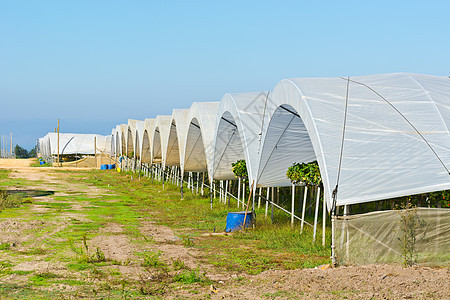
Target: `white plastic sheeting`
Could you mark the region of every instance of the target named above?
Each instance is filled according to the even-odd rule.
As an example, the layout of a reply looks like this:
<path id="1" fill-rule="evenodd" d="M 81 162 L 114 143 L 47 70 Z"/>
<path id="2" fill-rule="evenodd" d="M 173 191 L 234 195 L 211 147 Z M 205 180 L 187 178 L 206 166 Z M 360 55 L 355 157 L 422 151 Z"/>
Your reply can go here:
<path id="1" fill-rule="evenodd" d="M 126 142 L 128 130 L 128 125 L 126 124 L 121 124 L 116 126 L 116 155 L 121 156 L 126 155 Z"/>
<path id="2" fill-rule="evenodd" d="M 152 135 L 151 133 L 154 132 L 155 123 L 155 119 L 145 119 L 144 123 L 144 127 L 143 136 L 141 140 L 140 146 L 141 160 L 142 163 L 151 163 L 152 161 L 152 153 L 151 144 L 152 144 L 150 139 Z"/>
<path id="3" fill-rule="evenodd" d="M 165 164 L 167 166 L 180 166 L 180 161 L 183 156 L 182 152 L 184 152 L 185 146 L 186 135 L 187 127 L 187 121 L 189 114 L 189 109 L 174 109 L 172 115 L 169 125 L 170 126 L 167 144 L 167 150 Z"/>
<path id="4" fill-rule="evenodd" d="M 122 145 L 121 141 L 122 137 L 122 129 L 121 125 L 116 125 L 115 130 L 115 155 L 120 156 L 122 155 Z"/>
<path id="5" fill-rule="evenodd" d="M 185 163 L 181 165 L 182 172 L 203 172 L 207 171 L 210 179 L 212 178 L 213 158 L 214 136 L 216 120 L 219 106 L 219 102 L 194 102 L 191 107 L 190 110 L 187 123 L 187 131 L 186 135 L 185 148 L 182 152 L 182 160 Z"/>
<path id="6" fill-rule="evenodd" d="M 136 140 L 138 139 L 137 134 L 137 130 L 140 129 L 144 130 L 143 129 L 144 124 L 143 123 L 144 121 L 129 119 L 126 134 L 126 155 L 136 157 L 136 152 L 140 150 L 136 150 Z"/>
<path id="7" fill-rule="evenodd" d="M 133 120 L 130 125 L 130 119 L 129 122 L 129 127 L 132 131 L 132 136 L 133 140 L 132 140 L 134 152 L 134 157 L 140 158 L 140 154 L 141 146 L 142 142 L 141 142 L 144 130 L 144 125 L 145 125 L 144 121 L 138 120 Z"/>
<path id="8" fill-rule="evenodd" d="M 411 74 L 384 74 L 378 75 L 344 78 L 287 79 L 277 84 L 267 103 L 263 140 L 258 177 L 258 184 L 262 186 L 281 186 L 291 184 L 286 177 L 287 168 L 294 162 L 308 162 L 317 159 L 323 179 L 327 204 L 331 206 L 331 194 L 337 183 L 343 133 L 343 126 L 347 100 L 347 113 L 340 174 L 336 205 L 353 204 L 434 191 L 450 189 L 450 177 L 448 171 L 450 165 L 450 79 L 445 77 Z"/>
<path id="9" fill-rule="evenodd" d="M 76 154 L 85 155 L 94 155 L 95 153 L 110 154 L 111 144 L 111 136 L 107 136 L 92 134 L 81 134 L 59 133 L 59 155 L 72 155 Z M 43 144 L 45 145 L 41 151 L 45 151 L 42 156 L 48 157 L 58 154 L 58 133 L 48 133 L 43 139 Z M 97 148 L 97 152 L 95 149 L 95 144 Z"/>
<path id="10" fill-rule="evenodd" d="M 171 115 L 157 115 L 155 122 L 155 127 L 151 137 L 152 145 L 151 144 L 152 150 L 152 163 L 160 163 L 164 166 L 167 150 L 167 144 L 169 132 L 169 127 L 171 120 Z"/>
<path id="11" fill-rule="evenodd" d="M 50 142 L 47 136 L 43 136 L 45 137 L 39 138 L 39 151 L 43 158 L 47 159 L 51 156 L 50 151 Z"/>
<path id="12" fill-rule="evenodd" d="M 117 129 L 113 128 L 111 134 L 111 149 L 110 153 L 112 157 L 113 156 L 116 154 L 116 130 Z"/>
<path id="13" fill-rule="evenodd" d="M 219 108 L 216 123 L 213 173 L 214 179 L 226 180 L 231 179 L 236 179 L 232 171 L 232 163 L 245 158 L 250 182 L 256 180 L 257 169 L 259 164 L 258 157 L 258 152 L 260 145 L 260 139 L 263 128 L 263 117 L 269 92 L 255 92 L 253 93 L 231 94 L 226 94 L 223 98 Z"/>

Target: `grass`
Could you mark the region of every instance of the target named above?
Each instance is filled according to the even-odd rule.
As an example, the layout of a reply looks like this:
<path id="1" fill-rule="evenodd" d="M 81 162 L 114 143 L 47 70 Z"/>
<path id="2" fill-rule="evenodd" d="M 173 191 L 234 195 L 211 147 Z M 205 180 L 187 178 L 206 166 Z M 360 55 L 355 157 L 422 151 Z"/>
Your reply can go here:
<path id="1" fill-rule="evenodd" d="M 8 243 L 1 243 L 0 246 L 0 250 L 10 250 L 11 245 Z"/>
<path id="2" fill-rule="evenodd" d="M 60 276 L 56 274 L 49 272 L 41 272 L 43 273 L 38 273 L 34 275 L 29 278 L 30 283 L 31 283 L 34 285 L 40 286 L 41 285 L 47 285 L 51 284 L 51 279 L 59 278 Z"/>
<path id="3" fill-rule="evenodd" d="M 51 164 L 47 163 L 45 163 L 41 165 L 39 159 L 37 158 L 35 159 L 34 159 L 30 166 L 33 167 L 51 167 Z"/>
<path id="4" fill-rule="evenodd" d="M 159 250 L 158 252 L 154 252 L 146 253 L 142 254 L 143 258 L 143 261 L 141 265 L 145 268 L 156 268 L 164 271 L 168 271 L 168 267 L 166 263 L 160 260 L 161 253 Z"/>
<path id="5" fill-rule="evenodd" d="M 197 283 L 206 284 L 210 284 L 213 282 L 207 278 L 204 273 L 202 273 L 197 269 L 192 270 L 188 269 L 184 269 L 178 274 L 173 277 L 174 282 L 180 282 L 186 284 L 192 284 Z"/>
<path id="6" fill-rule="evenodd" d="M 18 194 L 9 194 L 5 191 L 4 190 L 0 190 L 0 211 L 1 211 L 8 208 L 13 208 L 18 207 L 22 204 L 23 200 L 22 196 Z"/>
<path id="7" fill-rule="evenodd" d="M 212 264 L 229 271 L 245 272 L 249 274 L 257 274 L 265 270 L 273 268 L 291 269 L 300 268 L 311 268 L 322 264 L 329 263 L 330 251 L 330 230 L 327 226 L 325 247 L 321 245 L 322 235 L 319 231 L 316 243 L 312 243 L 313 235 L 312 229 L 306 225 L 301 235 L 298 223 L 292 230 L 289 216 L 279 211 L 274 211 L 274 225 L 270 220 L 263 217 L 258 217 L 255 229 L 238 232 L 230 236 L 201 236 L 205 233 L 224 230 L 227 213 L 234 210 L 234 205 L 231 209 L 225 205 L 216 203 L 211 211 L 209 197 L 199 197 L 187 192 L 183 200 L 180 199 L 178 188 L 167 184 L 163 193 L 161 193 L 161 183 L 152 184 L 146 179 L 130 181 L 125 174 L 125 183 L 123 173 L 109 172 L 102 173 L 102 177 L 96 176 L 97 171 L 93 171 L 91 176 L 83 179 L 94 185 L 112 190 L 115 194 L 122 195 L 125 204 L 139 210 L 151 210 L 153 219 L 180 232 L 181 241 L 184 246 L 197 248 L 203 250 L 205 260 Z M 256 211 L 257 216 L 265 216 L 262 208 Z"/>
<path id="8" fill-rule="evenodd" d="M 158 242 L 141 231 L 144 220 L 171 227 L 177 238 L 169 242 L 199 250 L 198 260 L 214 265 L 220 270 L 236 273 L 257 274 L 268 269 L 292 269 L 302 267 L 312 267 L 329 262 L 329 239 L 326 247 L 322 247 L 320 242 L 312 243 L 312 230 L 306 227 L 301 235 L 297 225 L 292 229 L 287 215 L 275 210 L 274 223 L 264 217 L 264 210 L 257 210 L 256 228 L 228 235 L 208 235 L 208 233 L 224 231 L 227 213 L 235 210 L 235 203 L 231 207 L 215 202 L 211 211 L 209 198 L 193 195 L 188 191 L 182 201 L 177 187 L 166 184 L 164 190 L 159 182 L 154 183 L 143 177 L 139 181 L 135 174 L 132 181 L 130 174 L 96 170 L 84 171 L 57 170 L 53 173 L 62 173 L 72 185 L 83 187 L 83 192 L 66 193 L 67 184 L 54 184 L 56 194 L 47 195 L 45 202 L 37 198 L 32 201 L 33 208 L 46 208 L 42 211 L 31 210 L 25 205 L 6 208 L 0 215 L 0 220 L 16 219 L 20 224 L 30 222 L 35 225 L 26 232 L 40 243 L 21 244 L 21 251 L 12 250 L 0 243 L 0 249 L 11 256 L 11 262 L 0 263 L 0 275 L 14 274 L 26 278 L 27 285 L 0 285 L 0 292 L 6 296 L 21 299 L 45 299 L 46 292 L 34 290 L 61 284 L 76 286 L 80 294 L 69 293 L 64 297 L 111 298 L 129 297 L 138 299 L 149 295 L 159 297 L 176 286 L 186 286 L 196 295 L 196 288 L 212 283 L 198 268 L 191 269 L 180 259 L 165 262 L 160 252 L 148 249 L 158 249 Z M 121 234 L 128 236 L 132 244 L 144 248 L 138 254 L 138 261 L 121 262 L 106 256 L 92 241 L 100 233 L 100 229 L 112 223 L 121 227 Z M 27 261 L 43 260 L 47 262 L 59 262 L 72 276 L 62 276 L 49 272 L 23 271 L 11 271 L 12 265 Z M 112 267 L 117 265 L 141 267 L 149 274 L 138 281 L 125 280 L 124 275 Z M 22 181 L 24 186 L 31 185 L 25 180 L 11 180 L 9 171 L 0 170 L 0 182 L 7 186 Z M 102 190 L 101 195 L 89 195 L 90 187 Z M 98 280 L 94 289 L 88 276 L 92 276 Z M 65 196 L 57 195 L 62 190 Z M 322 241 L 319 233 L 317 241 Z M 22 291 L 15 295 L 19 287 Z"/>

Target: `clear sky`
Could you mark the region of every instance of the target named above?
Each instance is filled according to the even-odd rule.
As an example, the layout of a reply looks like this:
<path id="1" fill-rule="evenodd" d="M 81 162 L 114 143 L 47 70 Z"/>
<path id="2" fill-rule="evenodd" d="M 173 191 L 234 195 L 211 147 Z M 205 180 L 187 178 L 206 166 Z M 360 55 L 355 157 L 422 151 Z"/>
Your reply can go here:
<path id="1" fill-rule="evenodd" d="M 247 92 L 271 90 L 282 78 L 346 76 L 396 72 L 409 72 L 450 76 L 450 1 L 310 1 L 119 1 L 107 0 L 71 1 L 28 1 L 0 0 L 0 134 L 7 135 L 12 131 L 14 142 L 29 149 L 35 145 L 36 139 L 55 129 L 59 116 L 63 132 L 110 134 L 112 128 L 130 118 L 141 119 L 154 117 L 159 114 L 171 114 L 173 108 L 187 108 L 195 101 L 219 101 L 226 92 Z"/>

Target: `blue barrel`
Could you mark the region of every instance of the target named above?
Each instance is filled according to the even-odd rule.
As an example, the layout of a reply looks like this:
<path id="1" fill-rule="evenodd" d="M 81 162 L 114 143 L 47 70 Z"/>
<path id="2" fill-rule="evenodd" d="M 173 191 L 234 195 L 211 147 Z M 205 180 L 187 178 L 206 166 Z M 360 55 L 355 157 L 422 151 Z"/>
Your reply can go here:
<path id="1" fill-rule="evenodd" d="M 46 163 L 43 161 L 39 161 L 40 165 L 44 165 Z"/>
<path id="2" fill-rule="evenodd" d="M 102 164 L 100 168 L 102 170 L 107 170 L 108 169 L 108 165 L 106 164 Z"/>
<path id="3" fill-rule="evenodd" d="M 226 223 L 226 227 L 225 232 L 229 232 L 242 229 L 243 227 L 244 220 L 245 216 L 245 211 L 240 211 L 242 212 L 231 212 L 227 214 Z M 252 222 L 252 212 L 248 210 L 247 215 L 245 221 L 245 226 L 246 228 L 250 227 L 250 226 Z"/>
<path id="4" fill-rule="evenodd" d="M 114 169 L 115 169 L 115 164 L 108 164 L 108 169 L 111 169 L 109 170 Z"/>

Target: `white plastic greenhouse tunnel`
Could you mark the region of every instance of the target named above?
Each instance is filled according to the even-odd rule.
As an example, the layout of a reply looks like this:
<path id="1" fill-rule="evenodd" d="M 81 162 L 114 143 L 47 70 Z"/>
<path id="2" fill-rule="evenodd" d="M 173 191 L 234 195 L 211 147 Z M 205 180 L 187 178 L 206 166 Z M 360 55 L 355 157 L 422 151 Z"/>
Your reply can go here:
<path id="1" fill-rule="evenodd" d="M 151 142 L 150 138 L 151 134 L 154 130 L 155 123 L 155 119 L 145 119 L 144 124 L 144 128 L 143 135 L 141 141 L 140 148 L 141 158 L 141 162 L 146 164 L 150 164 L 152 161 Z"/>
<path id="2" fill-rule="evenodd" d="M 240 160 L 245 160 L 248 172 L 249 185 L 253 183 L 253 196 L 256 186 L 256 178 L 258 163 L 258 154 L 263 126 L 263 117 L 269 92 L 254 92 L 256 93 L 226 94 L 222 99 L 218 111 L 214 141 L 214 150 L 213 179 L 222 181 L 225 180 L 225 190 L 228 189 L 228 181 L 237 180 L 232 170 L 232 164 Z M 241 182 L 239 179 L 238 184 L 238 205 L 240 201 L 244 207 L 245 190 L 245 186 L 241 188 Z"/>
<path id="3" fill-rule="evenodd" d="M 194 181 L 193 172 L 196 172 L 196 190 L 203 194 L 205 183 L 205 173 L 210 180 L 212 177 L 213 152 L 214 132 L 219 102 L 194 102 L 191 106 L 187 120 L 186 135 L 184 149 L 181 153 L 181 175 L 188 171 L 188 188 L 194 189 Z M 210 184 L 211 187 L 211 179 Z"/>
<path id="4" fill-rule="evenodd" d="M 151 137 L 152 145 L 152 163 L 156 166 L 157 170 L 154 175 L 161 181 L 163 182 L 163 186 L 164 188 L 165 173 L 164 175 L 166 157 L 167 151 L 167 145 L 170 127 L 169 126 L 171 122 L 171 115 L 157 115 L 155 122 L 155 127 Z"/>
<path id="5" fill-rule="evenodd" d="M 69 166 L 82 167 L 82 166 L 95 167 L 104 162 L 110 162 L 111 158 L 111 145 L 112 137 L 94 134 L 55 133 L 51 132 L 39 140 L 39 147 L 42 158 L 49 164 L 58 163 L 58 158 L 60 159 L 59 163 Z"/>
<path id="6" fill-rule="evenodd" d="M 257 183 L 266 186 L 284 186 L 291 185 L 285 174 L 289 166 L 296 162 L 309 162 L 317 160 L 321 171 L 328 209 L 336 213 L 335 207 L 345 207 L 343 214 L 347 214 L 349 205 L 435 191 L 448 190 L 450 186 L 450 135 L 448 130 L 450 121 L 450 78 L 411 74 L 386 74 L 346 78 L 287 79 L 280 82 L 275 88 L 268 102 Z M 357 248 L 350 245 L 350 236 L 341 235 L 341 246 L 337 245 L 341 263 L 370 261 L 376 255 L 379 262 L 395 260 L 395 256 L 400 252 L 394 243 L 387 245 L 383 236 L 390 232 L 388 227 L 377 235 L 368 228 L 376 229 L 368 222 L 366 232 L 359 217 L 359 226 L 354 226 L 356 232 L 374 243 L 371 251 L 361 254 Z M 348 227 L 352 226 L 349 217 L 336 220 L 338 228 L 345 228 L 344 232 L 349 233 Z M 448 219 L 448 210 L 435 212 L 438 219 Z M 381 213 L 376 220 L 385 225 L 389 218 Z M 447 242 L 434 249 L 439 252 L 448 246 Z M 337 243 L 333 236 L 333 250 Z M 381 253 L 375 253 L 379 248 Z"/>
<path id="7" fill-rule="evenodd" d="M 408 210 L 393 210 L 394 206 L 410 196 L 428 204 L 413 211 L 428 224 L 420 230 L 421 238 L 417 238 L 418 263 L 431 265 L 448 263 L 447 250 L 450 246 L 450 217 L 448 208 L 431 208 L 429 193 L 450 190 L 450 78 L 415 74 L 396 73 L 354 77 L 285 79 L 279 82 L 271 92 L 226 94 L 220 102 L 194 102 L 189 109 L 174 109 L 171 116 L 159 116 L 144 121 L 130 120 L 125 124 L 116 126 L 112 134 L 114 155 L 125 157 L 127 170 L 142 171 L 153 179 L 178 185 L 183 182 L 194 192 L 207 185 L 212 200 L 219 192 L 219 203 L 230 204 L 230 198 L 236 199 L 239 208 L 252 198 L 252 212 L 263 203 L 267 217 L 270 204 L 272 221 L 274 207 L 288 213 L 292 223 L 300 221 L 301 231 L 305 225 L 313 227 L 315 241 L 319 218 L 322 224 L 322 243 L 325 244 L 325 223 L 331 213 L 332 249 L 333 263 L 356 264 L 399 262 L 402 256 L 398 236 L 401 213 Z M 287 176 L 287 169 L 295 163 L 308 163 L 316 161 L 319 165 L 323 186 L 295 186 Z M 232 164 L 245 159 L 248 177 L 245 183 L 233 173 Z M 47 140 L 39 139 L 41 149 L 51 149 Z M 245 192 L 253 184 L 249 196 Z M 315 220 L 308 223 L 306 217 Z"/>

